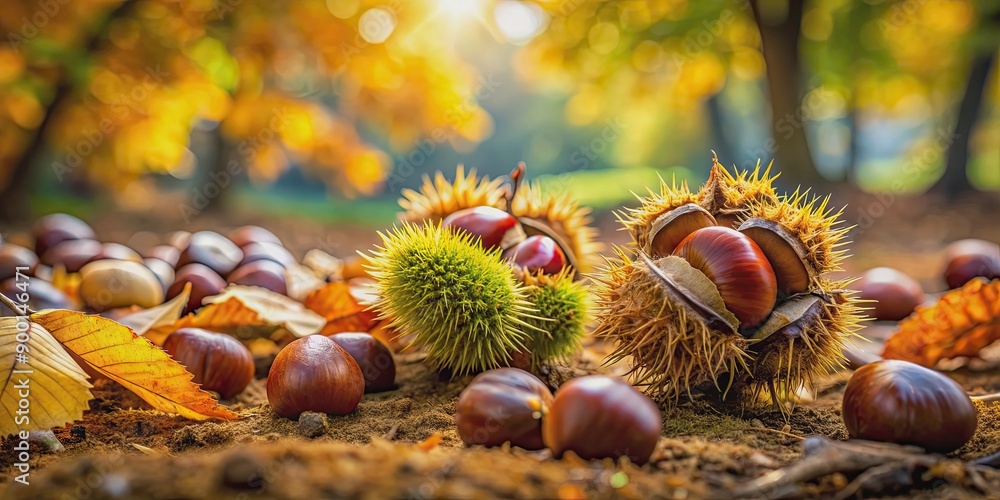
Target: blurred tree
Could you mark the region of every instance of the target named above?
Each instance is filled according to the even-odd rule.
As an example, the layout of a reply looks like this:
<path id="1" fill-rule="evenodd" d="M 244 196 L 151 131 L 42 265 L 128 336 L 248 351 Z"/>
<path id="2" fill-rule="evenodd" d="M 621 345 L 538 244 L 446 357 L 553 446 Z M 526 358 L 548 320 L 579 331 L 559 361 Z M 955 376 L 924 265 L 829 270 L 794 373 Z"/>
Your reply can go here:
<path id="1" fill-rule="evenodd" d="M 370 0 L 271 2 L 264 0 L 11 0 L 0 11 L 0 30 L 8 34 L 8 45 L 0 48 L 0 191 L 7 217 L 23 214 L 31 177 L 49 166 L 57 179 L 82 178 L 127 198 L 148 198 L 148 173 L 187 178 L 199 170 L 218 174 L 207 178 L 203 195 L 214 199 L 234 177 L 247 173 L 252 181 L 271 182 L 293 162 L 304 165 L 333 190 L 350 195 L 374 193 L 390 169 L 388 155 L 362 140 L 357 130 L 367 122 L 385 130 L 390 144 L 405 149 L 421 138 L 458 144 L 477 143 L 490 133 L 491 120 L 475 101 L 476 75 L 436 34 L 441 28 L 439 1 L 390 2 Z M 192 127 L 217 124 L 228 153 L 216 154 L 218 165 L 196 165 L 200 159 L 189 147 Z"/>

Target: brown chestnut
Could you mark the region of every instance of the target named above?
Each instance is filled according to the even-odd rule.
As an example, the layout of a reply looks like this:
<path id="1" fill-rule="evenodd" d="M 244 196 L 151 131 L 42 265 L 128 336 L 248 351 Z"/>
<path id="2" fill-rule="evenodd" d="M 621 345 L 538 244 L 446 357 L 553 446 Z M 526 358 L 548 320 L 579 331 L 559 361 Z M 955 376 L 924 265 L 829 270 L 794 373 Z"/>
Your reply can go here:
<path id="1" fill-rule="evenodd" d="M 502 210 L 488 206 L 479 206 L 456 211 L 443 219 L 442 226 L 462 231 L 478 238 L 485 249 L 490 250 L 498 248 L 507 249 L 519 243 L 525 239 L 525 233 L 520 224 L 514 216 Z"/>
<path id="2" fill-rule="evenodd" d="M 169 289 L 175 278 L 175 270 L 169 263 L 157 258 L 147 258 L 142 261 L 154 274 L 162 286 L 165 292 Z"/>
<path id="3" fill-rule="evenodd" d="M 37 220 L 33 228 L 36 254 L 40 256 L 59 243 L 70 240 L 93 240 L 97 238 L 94 231 L 88 224 L 76 217 L 66 214 L 58 213 L 45 216 Z"/>
<path id="4" fill-rule="evenodd" d="M 116 243 L 103 243 L 100 252 L 89 260 L 88 263 L 100 260 L 116 260 L 136 262 L 142 262 L 142 257 L 132 249 L 124 245 Z"/>
<path id="5" fill-rule="evenodd" d="M 739 319 L 741 330 L 756 327 L 770 315 L 777 299 L 777 281 L 772 266 L 756 243 L 744 234 L 727 227 L 713 226 L 696 230 L 681 241 L 674 251 L 674 255 L 679 256 L 706 275 L 717 287 L 725 305 Z"/>
<path id="6" fill-rule="evenodd" d="M 877 320 L 894 321 L 902 320 L 911 314 L 924 300 L 924 292 L 920 284 L 910 276 L 896 269 L 885 267 L 879 267 L 868 270 L 854 286 L 860 291 L 859 298 L 874 301 L 868 314 Z"/>
<path id="7" fill-rule="evenodd" d="M 263 260 L 268 260 L 277 263 L 286 268 L 294 266 L 297 262 L 294 256 L 285 248 L 279 244 L 268 242 L 255 242 L 242 247 L 244 255 L 238 267 L 241 267 L 251 263 Z"/>
<path id="8" fill-rule="evenodd" d="M 468 445 L 499 446 L 508 441 L 513 445 L 529 450 L 545 448 L 542 437 L 542 422 L 553 402 L 553 396 L 545 384 L 529 372 L 516 368 L 499 368 L 478 374 L 460 396 L 456 406 L 456 423 L 459 436 Z"/>
<path id="9" fill-rule="evenodd" d="M 105 259 L 89 263 L 80 270 L 79 296 L 84 303 L 95 311 L 100 312 L 111 309 L 136 305 L 143 308 L 150 308 L 162 303 L 164 299 L 164 290 L 156 275 L 142 263 Z"/>
<path id="10" fill-rule="evenodd" d="M 974 278 L 981 277 L 991 280 L 1000 277 L 1000 245 L 983 240 L 967 239 L 954 242 L 945 249 L 945 265 L 944 276 L 949 288 L 958 288 Z"/>
<path id="11" fill-rule="evenodd" d="M 175 231 L 166 235 L 166 244 L 174 247 L 179 251 L 181 251 L 187 247 L 190 241 L 192 234 L 186 231 Z"/>
<path id="12" fill-rule="evenodd" d="M 882 360 L 867 364 L 854 372 L 846 387 L 843 399 L 843 418 L 850 437 L 918 446 L 930 451 L 944 453 L 953 451 L 964 445 L 974 435 L 977 425 L 977 411 L 969 396 L 955 381 L 936 371 L 906 361 L 896 360 Z"/>
<path id="13" fill-rule="evenodd" d="M 339 345 L 357 362 L 363 373 L 365 385 L 365 393 L 381 392 L 392 389 L 395 385 L 396 366 L 390 349 L 384 344 L 368 333 L 356 332 L 341 332 L 328 337 Z"/>
<path id="14" fill-rule="evenodd" d="M 160 245 L 152 248 L 143 254 L 143 258 L 153 258 L 158 259 L 169 264 L 172 268 L 176 267 L 181 252 L 174 247 L 169 245 Z"/>
<path id="15" fill-rule="evenodd" d="M 560 387 L 542 423 L 544 441 L 556 457 L 560 457 L 568 450 L 585 459 L 617 458 L 625 455 L 634 463 L 641 465 L 648 461 L 654 450 L 661 434 L 662 420 L 659 408 L 645 395 L 622 379 L 605 376 L 594 375 L 573 379 Z"/>
<path id="16" fill-rule="evenodd" d="M 209 231 L 201 231 L 191 235 L 188 245 L 181 253 L 177 265 L 182 266 L 193 263 L 205 265 L 221 276 L 226 276 L 235 269 L 243 258 L 243 251 L 227 238 L 215 232 Z"/>
<path id="17" fill-rule="evenodd" d="M 229 275 L 228 282 L 238 285 L 249 286 L 257 286 L 283 295 L 287 295 L 285 268 L 281 265 L 275 262 L 268 260 L 259 260 L 241 266 L 235 270 Z"/>
<path id="18" fill-rule="evenodd" d="M 331 339 L 321 335 L 310 335 L 291 342 L 275 357 L 267 378 L 267 397 L 272 409 L 277 415 L 288 418 L 296 418 L 305 411 L 321 412 L 336 415 L 346 415 L 357 407 L 364 393 L 364 377 L 358 364 L 347 352 Z"/>
<path id="19" fill-rule="evenodd" d="M 35 279 L 29 282 L 27 296 L 28 308 L 37 311 L 45 309 L 72 309 L 72 300 L 62 291 L 46 281 Z M 24 281 L 18 281 L 15 276 L 0 283 L 0 293 L 19 303 L 25 292 L 23 288 Z M 7 306 L 0 304 L 0 315 L 15 315 Z"/>
<path id="20" fill-rule="evenodd" d="M 206 266 L 199 264 L 189 264 L 177 270 L 173 283 L 167 291 L 166 299 L 170 300 L 180 294 L 185 284 L 190 282 L 192 287 L 188 304 L 184 310 L 184 315 L 197 310 L 202 304 L 202 300 L 206 297 L 219 294 L 226 288 L 226 282 L 216 272 Z"/>
<path id="21" fill-rule="evenodd" d="M 8 243 L 0 245 L 0 281 L 13 277 L 19 272 L 23 275 L 28 276 L 33 276 L 35 270 L 39 263 L 39 259 L 35 253 L 29 249 L 18 245 Z"/>
<path id="22" fill-rule="evenodd" d="M 63 241 L 49 248 L 45 253 L 40 255 L 40 262 L 47 266 L 55 267 L 60 265 L 64 267 L 67 272 L 74 273 L 78 272 L 84 265 L 88 263 L 102 251 L 103 246 L 100 242 L 93 240 L 76 239 Z"/>
<path id="23" fill-rule="evenodd" d="M 266 242 L 281 245 L 280 239 L 270 231 L 259 226 L 251 225 L 245 225 L 230 231 L 227 235 L 232 242 L 239 247 L 242 248 L 252 243 L 257 243 Z"/>
<path id="24" fill-rule="evenodd" d="M 554 275 L 559 273 L 568 263 L 564 252 L 551 237 L 540 235 L 532 235 L 503 253 L 504 258 L 509 260 L 516 268 L 530 273 L 534 273 L 540 270 L 547 274 Z"/>
<path id="25" fill-rule="evenodd" d="M 197 328 L 180 328 L 166 338 L 163 347 L 175 360 L 184 365 L 194 376 L 193 381 L 202 385 L 204 389 L 218 392 L 222 398 L 229 399 L 243 391 L 253 378 L 255 369 L 253 357 L 248 349 L 238 340 L 228 335 Z"/>

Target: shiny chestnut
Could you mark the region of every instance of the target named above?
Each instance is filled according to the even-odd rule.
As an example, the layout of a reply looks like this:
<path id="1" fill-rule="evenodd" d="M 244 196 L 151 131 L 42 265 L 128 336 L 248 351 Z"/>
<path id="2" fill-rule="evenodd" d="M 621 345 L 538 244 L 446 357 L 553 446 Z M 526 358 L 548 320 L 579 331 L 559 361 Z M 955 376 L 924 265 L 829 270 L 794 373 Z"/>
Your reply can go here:
<path id="1" fill-rule="evenodd" d="M 470 234 L 479 238 L 483 247 L 488 250 L 509 248 L 525 239 L 524 231 L 514 216 L 502 210 L 488 206 L 479 206 L 456 211 L 445 218 L 442 223 L 443 227 L 452 228 Z"/>
<path id="2" fill-rule="evenodd" d="M 227 233 L 227 237 L 235 244 L 239 247 L 243 248 L 250 244 L 263 242 L 281 245 L 280 239 L 272 232 L 262 227 L 254 225 L 246 225 L 235 229 Z"/>
<path id="3" fill-rule="evenodd" d="M 851 437 L 863 439 L 919 446 L 929 451 L 945 453 L 958 449 L 971 439 L 977 427 L 977 411 L 968 395 L 955 381 L 936 371 L 906 361 L 896 360 L 881 360 L 862 366 L 853 374 L 846 387 L 843 399 L 843 419 Z"/>
<path id="4" fill-rule="evenodd" d="M 193 381 L 202 385 L 204 389 L 218 392 L 222 398 L 229 399 L 243 391 L 253 379 L 255 367 L 253 357 L 248 349 L 238 340 L 228 335 L 197 328 L 181 328 L 166 338 L 163 347 L 175 360 L 184 365 L 194 376 Z"/>
<path id="5" fill-rule="evenodd" d="M 66 214 L 58 213 L 45 216 L 37 220 L 33 228 L 35 243 L 35 252 L 40 256 L 45 254 L 49 249 L 62 242 L 72 240 L 93 240 L 97 238 L 94 231 L 87 223 L 76 217 Z"/>
<path id="6" fill-rule="evenodd" d="M 869 270 L 863 274 L 860 280 L 853 285 L 859 290 L 859 299 L 874 301 L 868 314 L 875 319 L 889 321 L 897 321 L 906 318 L 924 301 L 924 292 L 920 284 L 907 274 L 895 269 L 886 267 L 877 267 Z"/>
<path id="7" fill-rule="evenodd" d="M 214 271 L 206 266 L 199 264 L 189 264 L 180 268 L 176 271 L 174 281 L 167 291 L 166 296 L 167 300 L 174 298 L 183 291 L 185 283 L 191 283 L 192 287 L 188 304 L 182 313 L 187 314 L 196 310 L 201 306 L 204 298 L 221 293 L 226 288 L 226 282 Z"/>
<path id="8" fill-rule="evenodd" d="M 1000 278 L 1000 245 L 982 240 L 968 239 L 954 242 L 945 249 L 945 263 L 944 278 L 950 288 L 958 288 L 974 278 L 982 277 L 990 280 Z"/>
<path id="9" fill-rule="evenodd" d="M 28 276 L 33 276 L 35 270 L 39 263 L 37 255 L 30 249 L 14 244 L 7 243 L 0 245 L 0 281 L 13 277 L 19 272 L 23 275 Z"/>
<path id="10" fill-rule="evenodd" d="M 116 243 L 103 243 L 100 252 L 91 258 L 87 263 L 103 260 L 115 260 L 135 262 L 142 262 L 142 257 L 132 249 L 124 245 Z"/>
<path id="11" fill-rule="evenodd" d="M 270 242 L 254 242 L 241 247 L 244 255 L 240 262 L 238 268 L 254 262 L 265 260 L 277 263 L 286 268 L 294 266 L 297 262 L 294 256 L 285 248 L 279 244 Z"/>
<path id="12" fill-rule="evenodd" d="M 267 260 L 259 260 L 241 266 L 232 272 L 229 276 L 227 281 L 237 285 L 261 287 L 283 295 L 287 294 L 285 268 L 281 265 L 273 261 Z"/>
<path id="13" fill-rule="evenodd" d="M 542 438 L 542 422 L 553 402 L 553 396 L 544 383 L 529 372 L 516 368 L 500 368 L 480 373 L 460 395 L 456 407 L 456 422 L 459 435 L 466 445 L 498 446 L 509 441 L 512 445 L 531 450 L 545 448 Z"/>
<path id="14" fill-rule="evenodd" d="M 153 258 L 158 259 L 169 264 L 172 268 L 176 267 L 181 252 L 174 247 L 169 245 L 160 245 L 152 248 L 143 254 L 143 257 L 147 259 Z"/>
<path id="15" fill-rule="evenodd" d="M 90 262 L 102 252 L 104 246 L 99 242 L 94 240 L 77 239 L 63 241 L 52 246 L 43 254 L 40 255 L 40 263 L 54 268 L 61 265 L 67 272 L 74 273 L 78 272 L 83 266 Z"/>
<path id="16" fill-rule="evenodd" d="M 717 287 L 726 306 L 739 320 L 742 330 L 758 326 L 769 316 L 777 300 L 777 280 L 771 265 L 757 244 L 747 236 L 728 227 L 713 226 L 696 230 L 679 243 L 674 253 L 705 274 Z"/>
<path id="17" fill-rule="evenodd" d="M 662 421 L 660 410 L 648 397 L 622 379 L 595 375 L 573 379 L 559 388 L 548 413 L 542 420 L 543 440 L 557 458 L 569 450 L 586 459 L 618 458 L 625 455 L 634 463 L 641 465 L 649 460 L 661 435 Z"/>
<path id="18" fill-rule="evenodd" d="M 270 369 L 267 380 L 267 397 L 272 409 L 278 416 L 295 419 L 304 411 L 321 412 L 336 415 L 346 415 L 357 407 L 364 393 L 364 378 L 360 366 L 347 352 L 331 339 L 321 335 L 311 335 L 293 341 L 278 353 Z"/>
<path id="19" fill-rule="evenodd" d="M 182 266 L 193 263 L 201 264 L 208 267 L 221 276 L 226 276 L 235 269 L 243 258 L 243 251 L 227 238 L 213 231 L 201 231 L 191 235 L 190 239 L 186 248 L 182 250 L 177 265 Z"/>
<path id="20" fill-rule="evenodd" d="M 37 311 L 48 309 L 70 309 L 74 306 L 70 297 L 47 281 L 37 279 L 31 280 L 27 293 L 23 289 L 23 280 L 19 281 L 15 276 L 0 283 L 0 293 L 21 304 L 21 298 L 27 298 L 28 308 Z M 0 304 L 0 315 L 16 315 L 6 305 Z"/>
<path id="21" fill-rule="evenodd" d="M 386 345 L 367 333 L 357 332 L 345 332 L 332 335 L 328 337 L 345 350 L 358 364 L 364 376 L 365 393 L 380 392 L 390 390 L 395 386 L 396 367 L 391 351 Z"/>
<path id="22" fill-rule="evenodd" d="M 554 275 L 560 272 L 567 264 L 566 256 L 562 250 L 552 238 L 542 235 L 535 235 L 527 238 L 525 240 L 504 252 L 504 257 L 510 261 L 512 265 L 521 270 L 534 273 L 540 270 L 546 274 Z"/>

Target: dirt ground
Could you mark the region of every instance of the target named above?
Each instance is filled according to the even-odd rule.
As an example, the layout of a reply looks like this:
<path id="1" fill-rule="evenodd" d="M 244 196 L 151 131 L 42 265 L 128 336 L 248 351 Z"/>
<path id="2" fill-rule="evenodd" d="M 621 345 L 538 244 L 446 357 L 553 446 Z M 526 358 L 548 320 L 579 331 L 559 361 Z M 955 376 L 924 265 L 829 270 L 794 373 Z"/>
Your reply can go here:
<path id="1" fill-rule="evenodd" d="M 815 393 L 802 400 L 788 418 L 772 407 L 738 410 L 697 400 L 664 410 L 663 434 L 651 463 L 641 467 L 609 460 L 589 462 L 571 456 L 555 461 L 547 451 L 527 452 L 519 449 L 464 447 L 457 434 L 453 419 L 457 397 L 470 378 L 448 379 L 427 368 L 416 353 L 399 355 L 396 390 L 366 395 L 356 411 L 344 417 L 312 415 L 298 422 L 275 416 L 266 403 L 263 380 L 256 380 L 228 405 L 241 416 L 237 421 L 199 423 L 149 410 L 146 403 L 111 381 L 95 380 L 94 399 L 83 421 L 54 432 L 66 449 L 55 453 L 33 449 L 30 487 L 14 483 L 12 441 L 3 441 L 0 457 L 0 499 L 66 498 L 440 498 L 522 497 L 527 498 L 728 498 L 727 491 L 800 458 L 802 438 L 814 434 L 841 441 L 848 437 L 840 416 L 841 395 L 850 372 L 832 373 L 820 380 Z M 982 197 L 946 208 L 921 200 L 896 200 L 867 227 L 855 233 L 854 257 L 846 268 L 854 273 L 879 265 L 892 265 L 916 276 L 930 293 L 942 291 L 940 251 L 951 240 L 973 236 L 1000 241 L 1000 199 Z M 303 250 L 334 241 L 333 253 L 345 254 L 374 242 L 375 236 L 366 230 L 329 234 L 330 229 L 302 221 L 292 225 L 263 220 L 265 226 L 274 228 L 293 249 Z M 1000 405 L 981 405 L 977 435 L 953 456 L 964 461 L 1000 452 Z M 584 373 L 622 372 L 622 366 L 602 367 L 600 362 L 608 347 L 588 341 L 588 348 L 567 365 L 550 370 L 547 381 L 553 386 Z M 993 363 L 956 364 L 952 376 L 972 392 L 1000 392 L 1000 367 Z M 898 498 L 973 498 L 980 494 L 955 483 L 936 480 L 899 493 Z M 803 492 L 809 496 L 827 497 L 852 479 L 836 473 L 813 483 Z M 855 195 L 845 217 L 849 225 L 865 222 L 861 210 L 886 201 Z M 875 352 L 895 325 L 873 323 L 862 333 L 874 340 L 863 348 Z M 121 227 L 98 228 L 98 233 L 127 243 L 129 236 Z M 601 217 L 602 234 L 619 240 L 622 236 L 609 218 Z"/>

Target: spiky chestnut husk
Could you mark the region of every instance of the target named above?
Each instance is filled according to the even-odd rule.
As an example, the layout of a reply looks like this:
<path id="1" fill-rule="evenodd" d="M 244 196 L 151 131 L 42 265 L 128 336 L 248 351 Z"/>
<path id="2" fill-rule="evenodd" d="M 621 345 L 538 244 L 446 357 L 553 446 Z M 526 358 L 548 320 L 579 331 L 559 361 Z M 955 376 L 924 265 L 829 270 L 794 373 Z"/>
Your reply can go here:
<path id="1" fill-rule="evenodd" d="M 409 189 L 404 189 L 398 203 L 404 211 L 400 216 L 402 220 L 412 222 L 426 221 L 436 222 L 458 210 L 479 206 L 488 206 L 504 209 L 505 202 L 502 178 L 491 180 L 487 177 L 477 177 L 476 169 L 470 169 L 467 176 L 463 166 L 459 165 L 456 170 L 455 181 L 448 182 L 440 171 L 436 173 L 433 180 L 425 175 L 419 192 Z"/>
<path id="2" fill-rule="evenodd" d="M 575 280 L 571 268 L 565 268 L 556 275 L 547 275 L 541 272 L 535 273 L 523 273 L 521 279 L 527 288 L 527 299 L 538 311 L 537 316 L 526 320 L 535 330 L 530 331 L 526 346 L 530 354 L 532 369 L 549 362 L 566 359 L 581 348 L 581 339 L 585 336 L 589 315 L 589 304 L 588 287 Z"/>
<path id="3" fill-rule="evenodd" d="M 365 255 L 369 262 L 369 270 L 376 282 L 379 298 L 374 307 L 401 336 L 412 335 L 415 343 L 427 350 L 429 362 L 435 367 L 449 369 L 459 375 L 505 366 L 509 363 L 512 352 L 524 349 L 527 338 L 524 329 L 531 328 L 523 319 L 536 313 L 527 301 L 525 288 L 517 281 L 510 267 L 501 260 L 499 250 L 486 251 L 469 235 L 444 229 L 438 223 L 419 226 L 407 223 L 381 235 L 382 245 L 369 255 Z"/>
<path id="4" fill-rule="evenodd" d="M 615 247 L 617 258 L 609 260 L 602 272 L 594 276 L 597 308 L 597 325 L 594 336 L 615 342 L 616 348 L 606 362 L 613 363 L 631 356 L 633 362 L 630 375 L 635 385 L 644 386 L 647 393 L 668 400 L 676 400 L 697 385 L 707 381 L 715 382 L 719 373 L 745 368 L 747 340 L 737 332 L 735 317 L 724 308 L 722 298 L 717 289 L 705 276 L 677 256 L 653 260 L 641 253 L 636 261 L 625 249 Z"/>

